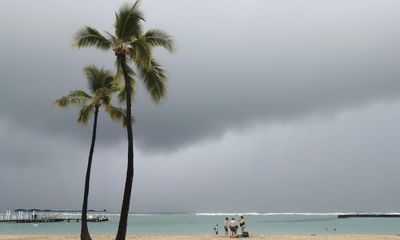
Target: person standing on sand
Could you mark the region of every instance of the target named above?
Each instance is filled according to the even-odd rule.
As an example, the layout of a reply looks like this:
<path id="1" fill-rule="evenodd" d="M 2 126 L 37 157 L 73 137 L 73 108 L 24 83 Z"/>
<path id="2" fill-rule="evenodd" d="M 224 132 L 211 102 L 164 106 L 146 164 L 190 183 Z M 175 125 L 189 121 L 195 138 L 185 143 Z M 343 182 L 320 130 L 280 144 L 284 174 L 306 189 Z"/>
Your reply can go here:
<path id="1" fill-rule="evenodd" d="M 239 223 L 241 230 L 242 235 L 245 229 L 245 221 L 243 216 L 240 216 L 240 220 Z"/>
<path id="2" fill-rule="evenodd" d="M 214 228 L 214 231 L 217 236 L 218 234 L 218 224 L 216 224 Z"/>
<path id="3" fill-rule="evenodd" d="M 236 237 L 237 233 L 238 226 L 236 220 L 235 222 L 235 218 L 232 218 L 232 219 L 229 224 L 230 232 L 231 230 L 231 236 L 229 237 Z"/>
<path id="4" fill-rule="evenodd" d="M 228 235 L 228 226 L 229 224 L 228 217 L 226 217 L 224 223 L 225 236 L 227 237 Z"/>

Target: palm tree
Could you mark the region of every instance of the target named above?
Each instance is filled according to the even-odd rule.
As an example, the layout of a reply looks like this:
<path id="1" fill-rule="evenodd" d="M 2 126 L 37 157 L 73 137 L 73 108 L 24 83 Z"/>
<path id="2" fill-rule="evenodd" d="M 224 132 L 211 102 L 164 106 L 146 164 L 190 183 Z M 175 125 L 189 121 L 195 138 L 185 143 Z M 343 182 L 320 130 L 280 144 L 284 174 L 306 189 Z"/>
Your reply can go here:
<path id="1" fill-rule="evenodd" d="M 86 26 L 79 31 L 74 38 L 74 46 L 78 48 L 89 47 L 94 47 L 103 50 L 113 50 L 116 58 L 117 75 L 124 77 L 124 89 L 121 94 L 125 98 L 127 119 L 128 157 L 127 170 L 124 193 L 118 230 L 116 240 L 123 240 L 126 236 L 127 224 L 134 173 L 134 166 L 133 137 L 131 113 L 131 106 L 132 96 L 135 92 L 136 80 L 140 78 L 144 83 L 154 102 L 158 103 L 165 95 L 165 90 L 166 78 L 164 70 L 156 60 L 152 56 L 152 48 L 159 46 L 164 48 L 171 52 L 175 49 L 174 42 L 170 36 L 164 31 L 157 29 L 153 29 L 143 32 L 142 22 L 144 21 L 144 17 L 142 13 L 139 9 L 139 0 L 132 5 L 127 4 L 122 6 L 115 15 L 114 34 L 107 32 L 103 35 L 99 31 L 92 27 Z M 133 64 L 134 68 L 129 64 Z"/>
<path id="2" fill-rule="evenodd" d="M 100 68 L 100 69 L 94 66 L 88 66 L 84 68 L 84 73 L 86 76 L 91 95 L 85 92 L 86 91 L 78 90 L 73 91 L 68 95 L 57 99 L 54 103 L 55 106 L 63 108 L 67 108 L 71 105 L 80 107 L 77 122 L 86 125 L 91 115 L 94 113 L 93 129 L 88 161 L 85 180 L 84 193 L 82 209 L 81 232 L 81 240 L 91 240 L 87 224 L 87 213 L 89 189 L 90 177 L 93 153 L 95 145 L 97 125 L 98 114 L 100 106 L 103 106 L 113 120 L 125 122 L 125 113 L 122 109 L 111 105 L 111 94 L 119 89 L 113 85 L 114 77 L 110 71 Z"/>

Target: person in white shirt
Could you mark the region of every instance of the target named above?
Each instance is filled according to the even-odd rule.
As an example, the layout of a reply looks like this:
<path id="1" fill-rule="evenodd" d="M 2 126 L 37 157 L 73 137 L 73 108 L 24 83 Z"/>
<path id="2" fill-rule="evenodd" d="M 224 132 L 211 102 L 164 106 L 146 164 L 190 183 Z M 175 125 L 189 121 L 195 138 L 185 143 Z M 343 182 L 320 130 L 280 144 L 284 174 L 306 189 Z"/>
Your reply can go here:
<path id="1" fill-rule="evenodd" d="M 238 226 L 236 220 L 235 222 L 235 218 L 232 218 L 232 219 L 229 224 L 229 226 L 231 233 L 231 237 L 236 237 L 237 233 Z"/>
<path id="2" fill-rule="evenodd" d="M 228 235 L 228 229 L 229 221 L 228 217 L 226 217 L 224 223 L 225 236 L 227 237 Z"/>

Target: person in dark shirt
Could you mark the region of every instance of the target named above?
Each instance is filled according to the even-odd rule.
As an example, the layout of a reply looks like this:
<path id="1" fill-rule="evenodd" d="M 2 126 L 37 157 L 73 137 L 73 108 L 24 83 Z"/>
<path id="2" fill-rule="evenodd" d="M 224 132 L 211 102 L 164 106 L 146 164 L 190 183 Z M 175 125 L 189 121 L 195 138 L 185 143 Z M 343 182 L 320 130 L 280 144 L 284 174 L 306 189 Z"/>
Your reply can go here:
<path id="1" fill-rule="evenodd" d="M 239 227 L 240 225 L 240 227 L 242 235 L 245 230 L 245 221 L 243 216 L 240 216 Z"/>

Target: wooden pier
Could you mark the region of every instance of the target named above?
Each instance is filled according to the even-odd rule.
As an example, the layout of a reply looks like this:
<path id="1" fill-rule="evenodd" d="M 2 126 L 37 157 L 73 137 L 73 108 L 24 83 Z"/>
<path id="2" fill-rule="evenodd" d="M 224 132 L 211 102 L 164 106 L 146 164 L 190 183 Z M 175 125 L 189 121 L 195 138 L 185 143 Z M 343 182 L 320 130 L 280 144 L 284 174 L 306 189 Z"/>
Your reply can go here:
<path id="1" fill-rule="evenodd" d="M 76 213 L 49 212 L 23 211 L 8 211 L 4 213 L 0 213 L 0 223 L 44 223 L 49 222 L 47 223 L 54 222 L 78 222 L 82 220 L 80 214 Z M 88 222 L 103 222 L 109 220 L 107 216 L 103 214 L 88 214 Z"/>
<path id="2" fill-rule="evenodd" d="M 344 214 L 338 215 L 338 218 L 399 218 L 400 216 L 400 214 L 364 214 L 360 213 L 362 214 Z"/>

